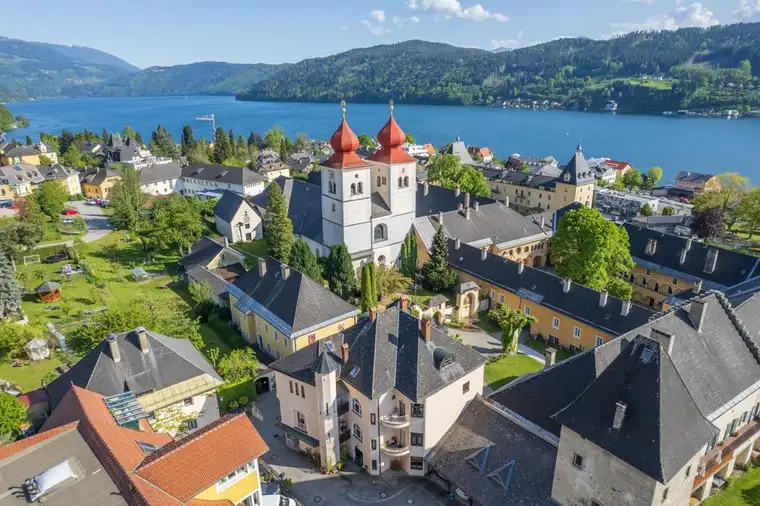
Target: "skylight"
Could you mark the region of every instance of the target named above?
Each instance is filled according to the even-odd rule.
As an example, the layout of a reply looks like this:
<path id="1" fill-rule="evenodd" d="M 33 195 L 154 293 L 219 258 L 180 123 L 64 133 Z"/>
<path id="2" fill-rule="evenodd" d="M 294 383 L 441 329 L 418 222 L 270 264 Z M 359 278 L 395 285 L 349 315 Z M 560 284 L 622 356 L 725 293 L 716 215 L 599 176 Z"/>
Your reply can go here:
<path id="1" fill-rule="evenodd" d="M 490 451 L 490 446 L 485 446 L 475 452 L 466 458 L 466 462 L 471 465 L 480 472 L 484 471 Z"/>
<path id="2" fill-rule="evenodd" d="M 354 366 L 350 372 L 349 375 L 354 378 L 357 376 L 360 369 L 359 367 L 355 366 Z"/>
<path id="3" fill-rule="evenodd" d="M 515 460 L 512 460 L 507 464 L 489 474 L 488 477 L 493 480 L 504 488 L 504 490 L 508 491 L 512 473 L 514 469 Z"/>
<path id="4" fill-rule="evenodd" d="M 647 347 L 642 350 L 641 356 L 641 360 L 643 363 L 647 363 L 651 362 L 652 358 L 653 358 L 654 352 L 651 348 Z"/>
<path id="5" fill-rule="evenodd" d="M 159 448 L 158 447 L 152 444 L 140 441 L 137 441 L 138 446 L 145 452 L 147 453 L 151 453 L 157 450 Z"/>
<path id="6" fill-rule="evenodd" d="M 327 341 L 326 344 L 327 349 L 332 352 L 336 351 L 335 350 L 335 346 L 333 342 L 331 341 Z"/>

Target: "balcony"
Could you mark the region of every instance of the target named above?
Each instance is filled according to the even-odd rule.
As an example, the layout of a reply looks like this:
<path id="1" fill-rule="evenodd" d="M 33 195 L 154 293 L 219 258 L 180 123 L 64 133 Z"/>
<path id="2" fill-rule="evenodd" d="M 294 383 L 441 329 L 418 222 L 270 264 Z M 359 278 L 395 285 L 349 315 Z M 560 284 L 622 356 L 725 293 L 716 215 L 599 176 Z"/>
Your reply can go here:
<path id="1" fill-rule="evenodd" d="M 392 415 L 386 415 L 380 417 L 380 421 L 382 425 L 391 428 L 403 428 L 408 427 L 410 423 L 410 419 L 409 415 L 403 414 L 405 415 L 394 414 Z"/>
<path id="2" fill-rule="evenodd" d="M 340 432 L 339 435 L 339 442 L 340 444 L 344 443 L 350 439 L 351 438 L 351 434 L 350 430 L 346 429 L 346 430 Z"/>
<path id="3" fill-rule="evenodd" d="M 387 455 L 396 457 L 401 456 L 408 455 L 410 452 L 410 444 L 400 444 L 392 441 L 390 442 L 383 442 L 380 446 L 381 451 Z"/>
<path id="4" fill-rule="evenodd" d="M 735 454 L 740 448 L 754 437 L 760 432 L 760 420 L 755 419 L 751 421 L 743 427 L 737 431 L 736 436 L 730 437 L 724 441 L 722 445 L 716 446 L 706 454 L 700 461 L 697 471 L 697 475 L 694 482 L 693 489 L 695 490 L 733 459 Z"/>
<path id="5" fill-rule="evenodd" d="M 349 412 L 349 404 L 348 400 L 343 401 L 339 399 L 338 401 L 337 410 L 338 416 L 342 416 Z"/>

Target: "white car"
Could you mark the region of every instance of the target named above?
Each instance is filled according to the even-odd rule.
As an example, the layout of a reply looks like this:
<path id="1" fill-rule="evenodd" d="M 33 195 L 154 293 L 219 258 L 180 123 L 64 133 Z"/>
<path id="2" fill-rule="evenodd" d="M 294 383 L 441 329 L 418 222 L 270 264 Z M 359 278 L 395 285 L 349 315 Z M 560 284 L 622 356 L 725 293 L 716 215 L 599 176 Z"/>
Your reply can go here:
<path id="1" fill-rule="evenodd" d="M 92 199 L 89 199 L 85 201 L 86 206 L 87 205 L 96 205 L 96 201 Z"/>
<path id="2" fill-rule="evenodd" d="M 278 494 L 272 495 L 263 495 L 261 498 L 261 506 L 297 506 L 296 501 L 292 499 Z"/>

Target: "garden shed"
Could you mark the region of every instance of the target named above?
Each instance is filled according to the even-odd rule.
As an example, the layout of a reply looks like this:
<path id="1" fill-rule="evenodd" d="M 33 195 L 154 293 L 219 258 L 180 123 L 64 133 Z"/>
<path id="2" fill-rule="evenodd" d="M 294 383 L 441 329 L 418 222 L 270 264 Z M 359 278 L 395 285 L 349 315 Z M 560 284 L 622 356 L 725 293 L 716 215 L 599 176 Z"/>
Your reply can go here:
<path id="1" fill-rule="evenodd" d="M 131 270 L 131 274 L 134 280 L 140 282 L 145 281 L 149 281 L 150 277 L 146 271 L 140 267 L 136 267 Z"/>
<path id="2" fill-rule="evenodd" d="M 46 359 L 50 357 L 50 349 L 46 340 L 42 338 L 34 338 L 23 347 L 30 360 L 35 361 Z"/>
<path id="3" fill-rule="evenodd" d="M 59 283 L 52 281 L 45 281 L 36 288 L 35 291 L 42 302 L 46 303 L 58 301 L 61 297 L 61 288 Z"/>

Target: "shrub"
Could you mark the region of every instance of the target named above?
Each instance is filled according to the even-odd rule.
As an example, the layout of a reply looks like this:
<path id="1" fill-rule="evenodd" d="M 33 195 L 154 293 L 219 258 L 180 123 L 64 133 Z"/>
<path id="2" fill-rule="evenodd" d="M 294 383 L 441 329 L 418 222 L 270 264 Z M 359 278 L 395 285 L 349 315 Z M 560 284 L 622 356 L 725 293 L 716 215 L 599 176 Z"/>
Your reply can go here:
<path id="1" fill-rule="evenodd" d="M 233 400 L 228 403 L 228 410 L 230 411 L 234 411 L 238 409 L 239 405 L 237 401 Z"/>
<path id="2" fill-rule="evenodd" d="M 238 401 L 238 402 L 241 407 L 247 405 L 249 401 L 249 398 L 246 396 L 241 396 Z"/>
<path id="3" fill-rule="evenodd" d="M 218 316 L 221 321 L 227 322 L 231 320 L 231 312 L 230 308 L 226 307 L 220 307 L 216 309 L 216 312 Z"/>

